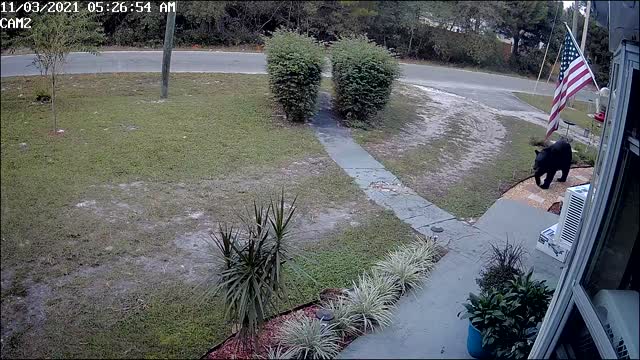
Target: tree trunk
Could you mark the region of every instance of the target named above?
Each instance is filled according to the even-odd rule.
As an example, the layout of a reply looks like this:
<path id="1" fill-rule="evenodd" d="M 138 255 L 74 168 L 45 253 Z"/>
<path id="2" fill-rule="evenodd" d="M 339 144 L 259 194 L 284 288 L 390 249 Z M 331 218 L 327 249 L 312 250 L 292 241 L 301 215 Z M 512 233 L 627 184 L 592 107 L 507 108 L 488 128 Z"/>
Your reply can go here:
<path id="1" fill-rule="evenodd" d="M 163 53 L 162 72 L 162 77 L 161 98 L 165 100 L 168 96 L 168 86 L 170 70 L 172 47 L 173 49 L 173 40 L 175 25 L 176 11 L 167 13 L 167 20 L 165 32 L 164 47 Z"/>
<path id="2" fill-rule="evenodd" d="M 586 42 L 586 37 L 587 39 L 589 21 L 590 13 L 591 1 L 587 1 L 587 5 L 584 23 L 580 48 L 582 53 L 584 54 Z"/>
<path id="3" fill-rule="evenodd" d="M 573 11 L 572 29 L 573 37 L 577 36 L 578 25 L 579 15 L 579 1 L 576 0 L 575 2 L 574 0 Z"/>
<path id="4" fill-rule="evenodd" d="M 519 31 L 517 31 L 513 38 L 513 44 L 512 53 L 512 57 L 517 58 L 518 54 L 519 40 L 520 36 L 519 35 Z"/>
<path id="5" fill-rule="evenodd" d="M 412 40 L 414 35 L 414 29 L 412 25 L 411 29 L 409 42 L 408 47 L 407 56 L 411 57 Z"/>
<path id="6" fill-rule="evenodd" d="M 51 105 L 53 116 L 53 130 L 54 134 L 56 134 L 58 129 L 57 126 L 57 117 L 55 105 L 56 94 L 55 90 L 56 86 L 55 70 L 56 72 L 55 65 L 51 70 L 51 82 L 52 90 L 51 101 Z"/>

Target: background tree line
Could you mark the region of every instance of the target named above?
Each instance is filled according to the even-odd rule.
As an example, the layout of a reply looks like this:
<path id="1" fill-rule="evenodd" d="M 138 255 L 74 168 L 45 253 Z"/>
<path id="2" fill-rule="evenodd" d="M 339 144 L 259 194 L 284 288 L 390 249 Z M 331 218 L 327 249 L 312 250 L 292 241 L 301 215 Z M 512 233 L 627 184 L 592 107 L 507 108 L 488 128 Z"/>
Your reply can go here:
<path id="1" fill-rule="evenodd" d="M 293 1 L 179 1 L 176 23 L 176 46 L 217 46 L 262 45 L 264 37 L 282 26 L 314 37 L 322 42 L 331 42 L 342 36 L 364 34 L 377 43 L 390 49 L 402 58 L 410 58 L 503 70 L 507 66 L 513 71 L 524 74 L 537 75 L 552 28 L 556 19 L 543 76 L 547 76 L 555 59 L 564 35 L 564 21 L 571 23 L 573 9 L 563 9 L 561 1 L 326 1 L 309 2 Z M 156 47 L 161 46 L 164 34 L 165 16 L 158 11 L 158 2 L 154 2 L 152 13 L 104 13 L 99 15 L 99 20 L 103 25 L 107 45 Z M 586 53 L 600 82 L 607 83 L 609 59 L 607 30 L 596 26 L 595 21 L 590 21 Z M 581 13 L 578 33 L 575 39 L 580 39 L 584 18 Z M 498 41 L 497 36 L 516 44 Z"/>

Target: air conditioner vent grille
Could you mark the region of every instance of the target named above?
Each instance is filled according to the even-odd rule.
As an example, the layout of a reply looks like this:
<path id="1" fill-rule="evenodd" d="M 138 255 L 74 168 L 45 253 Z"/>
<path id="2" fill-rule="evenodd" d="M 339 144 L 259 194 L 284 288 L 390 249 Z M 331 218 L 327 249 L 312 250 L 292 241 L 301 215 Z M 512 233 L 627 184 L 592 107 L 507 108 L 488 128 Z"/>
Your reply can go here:
<path id="1" fill-rule="evenodd" d="M 605 324 L 605 330 L 618 356 L 618 359 L 631 359 L 629 354 L 623 338 L 619 336 L 619 339 L 615 339 L 613 331 L 609 323 Z"/>
<path id="2" fill-rule="evenodd" d="M 556 241 L 559 242 L 564 243 L 566 247 L 571 247 L 576 240 L 579 232 L 581 219 L 586 201 L 586 194 L 588 193 L 589 185 L 583 185 L 567 189 L 565 196 L 565 205 L 563 208 L 559 227 L 559 231 L 556 236 Z"/>

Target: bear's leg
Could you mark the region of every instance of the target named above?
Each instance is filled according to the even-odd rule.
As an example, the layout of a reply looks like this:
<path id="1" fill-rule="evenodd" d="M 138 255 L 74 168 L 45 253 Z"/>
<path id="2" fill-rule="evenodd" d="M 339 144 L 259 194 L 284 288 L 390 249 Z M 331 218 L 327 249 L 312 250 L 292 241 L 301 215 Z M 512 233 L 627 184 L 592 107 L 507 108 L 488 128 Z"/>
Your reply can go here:
<path id="1" fill-rule="evenodd" d="M 561 169 L 562 175 L 561 177 L 557 179 L 557 181 L 562 182 L 566 182 L 569 173 L 570 167 L 571 166 L 568 166 Z"/>
<path id="2" fill-rule="evenodd" d="M 540 187 L 543 189 L 548 189 L 550 185 L 550 184 L 553 179 L 555 175 L 556 171 L 550 171 L 548 172 L 547 173 L 544 182 Z"/>

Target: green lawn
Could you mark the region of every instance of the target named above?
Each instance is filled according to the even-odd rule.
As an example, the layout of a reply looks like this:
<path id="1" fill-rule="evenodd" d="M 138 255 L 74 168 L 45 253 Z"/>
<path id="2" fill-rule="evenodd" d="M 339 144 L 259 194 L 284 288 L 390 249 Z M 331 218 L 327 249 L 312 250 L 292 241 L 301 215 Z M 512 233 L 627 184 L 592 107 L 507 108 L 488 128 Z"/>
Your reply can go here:
<path id="1" fill-rule="evenodd" d="M 2 222 L 3 242 L 2 265 L 11 266 L 46 255 L 59 259 L 53 269 L 47 266 L 49 272 L 65 274 L 72 270 L 78 261 L 66 261 L 66 250 L 49 238 L 68 238 L 69 234 L 83 233 L 87 224 L 74 224 L 62 210 L 90 196 L 109 195 L 100 193 L 105 184 L 117 184 L 148 180 L 156 184 L 233 178 L 240 175 L 259 176 L 261 172 L 276 169 L 311 156 L 324 156 L 324 151 L 308 127 L 283 124 L 272 117 L 272 105 L 267 94 L 266 77 L 225 75 L 181 75 L 173 77 L 170 101 L 157 103 L 158 79 L 151 75 L 115 75 L 66 77 L 59 95 L 58 108 L 59 126 L 65 130 L 64 136 L 48 136 L 51 124 L 49 106 L 33 103 L 34 91 L 37 81 L 33 78 L 2 80 L 2 94 L 1 117 L 3 213 Z M 158 210 L 151 215 L 165 216 L 173 205 L 157 206 Z M 21 149 L 20 143 L 26 143 L 27 150 Z M 327 178 L 329 188 L 334 180 Z M 338 194 L 344 187 L 337 187 Z"/>
<path id="2" fill-rule="evenodd" d="M 65 131 L 63 136 L 49 136 L 51 124 L 49 105 L 33 102 L 39 79 L 33 77 L 2 79 L 1 128 L 2 252 L 2 323 L 12 325 L 11 335 L 3 339 L 2 357 L 197 357 L 230 334 L 230 327 L 223 321 L 219 299 L 205 294 L 207 288 L 208 254 L 200 265 L 192 257 L 203 252 L 181 238 L 196 239 L 204 227 L 229 219 L 257 195 L 265 197 L 284 186 L 288 194 L 297 193 L 301 217 L 308 219 L 329 210 L 353 215 L 333 228 L 301 245 L 305 252 L 300 264 L 316 281 L 294 275 L 289 306 L 313 300 L 321 288 L 344 286 L 392 247 L 412 237 L 411 229 L 393 216 L 370 205 L 348 176 L 328 158 L 309 126 L 286 124 L 276 111 L 269 94 L 267 76 L 210 74 L 172 74 L 169 100 L 158 103 L 159 76 L 150 74 L 106 74 L 63 77 L 57 101 L 59 125 Z M 44 316 L 24 318 L 25 309 Z"/>
<path id="3" fill-rule="evenodd" d="M 601 127 L 597 126 L 601 124 L 586 115 L 592 113 L 595 105 L 590 107 L 589 103 L 581 101 L 574 101 L 573 108 L 565 107 L 560 115 L 562 119 L 565 119 L 576 124 L 579 127 L 590 130 L 593 128 L 594 133 L 599 136 L 601 135 Z M 537 95 L 515 92 L 514 95 L 523 101 L 547 113 L 551 111 L 552 98 L 551 96 Z"/>

